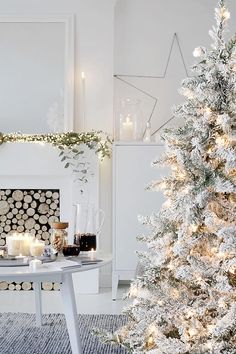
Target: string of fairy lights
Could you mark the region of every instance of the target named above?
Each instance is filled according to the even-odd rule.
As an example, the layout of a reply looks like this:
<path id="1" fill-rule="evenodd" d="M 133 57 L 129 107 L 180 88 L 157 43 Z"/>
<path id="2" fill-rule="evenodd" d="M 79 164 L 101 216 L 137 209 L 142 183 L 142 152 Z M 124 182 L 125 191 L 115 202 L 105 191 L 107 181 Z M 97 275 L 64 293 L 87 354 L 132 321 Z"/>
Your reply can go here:
<path id="1" fill-rule="evenodd" d="M 84 132 L 80 133 L 72 132 L 44 134 L 29 134 L 13 133 L 5 134 L 0 132 L 0 145 L 7 143 L 31 143 L 46 144 L 50 144 L 55 147 L 62 151 L 68 149 L 76 154 L 77 152 L 76 148 L 80 145 L 86 145 L 90 149 L 95 150 L 95 153 L 97 153 L 101 159 L 111 156 L 111 149 L 112 141 L 109 136 L 101 131 L 93 131 L 89 132 Z"/>

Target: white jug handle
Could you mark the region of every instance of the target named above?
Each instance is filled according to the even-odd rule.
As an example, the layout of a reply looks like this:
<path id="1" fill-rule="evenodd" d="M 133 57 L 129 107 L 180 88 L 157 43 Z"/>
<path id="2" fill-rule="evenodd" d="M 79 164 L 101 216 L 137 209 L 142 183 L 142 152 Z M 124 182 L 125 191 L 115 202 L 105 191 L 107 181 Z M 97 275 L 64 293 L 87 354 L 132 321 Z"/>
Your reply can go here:
<path id="1" fill-rule="evenodd" d="M 103 209 L 98 209 L 97 212 L 98 221 L 100 221 L 99 224 L 99 225 L 96 231 L 96 235 L 98 236 L 101 232 L 105 219 L 105 213 Z"/>

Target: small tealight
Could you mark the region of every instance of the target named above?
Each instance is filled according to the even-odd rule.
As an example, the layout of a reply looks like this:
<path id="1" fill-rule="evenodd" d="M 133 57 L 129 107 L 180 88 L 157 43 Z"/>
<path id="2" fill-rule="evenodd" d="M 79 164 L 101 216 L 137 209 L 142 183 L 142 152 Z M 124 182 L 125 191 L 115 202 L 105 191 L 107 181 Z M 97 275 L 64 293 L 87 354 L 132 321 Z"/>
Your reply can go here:
<path id="1" fill-rule="evenodd" d="M 43 264 L 41 260 L 35 259 L 33 261 L 32 259 L 29 263 L 29 265 L 32 270 L 36 270 L 42 267 L 42 263 Z"/>
<path id="2" fill-rule="evenodd" d="M 96 252 L 92 247 L 91 251 L 88 252 L 89 256 L 89 259 L 92 261 L 96 260 Z"/>
<path id="3" fill-rule="evenodd" d="M 15 259 L 24 259 L 26 257 L 21 254 L 17 255 L 19 256 L 15 256 Z"/>

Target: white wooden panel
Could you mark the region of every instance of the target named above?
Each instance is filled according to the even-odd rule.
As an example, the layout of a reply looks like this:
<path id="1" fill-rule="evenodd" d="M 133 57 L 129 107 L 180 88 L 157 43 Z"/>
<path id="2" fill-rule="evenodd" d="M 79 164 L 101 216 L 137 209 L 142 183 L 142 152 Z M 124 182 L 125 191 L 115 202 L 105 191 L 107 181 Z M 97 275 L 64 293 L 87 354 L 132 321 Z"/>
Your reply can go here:
<path id="1" fill-rule="evenodd" d="M 156 192 L 146 191 L 145 188 L 152 180 L 158 180 L 166 174 L 166 169 L 151 167 L 151 162 L 162 155 L 164 150 L 163 146 L 151 145 L 128 145 L 124 146 L 118 145 L 115 147 L 114 162 L 115 166 L 114 170 L 115 176 L 114 191 L 114 200 L 115 214 L 114 212 L 115 223 L 114 227 L 115 235 L 114 244 L 115 260 L 114 265 L 116 271 L 135 271 L 137 264 L 137 257 L 135 250 L 141 249 L 142 245 L 136 241 L 136 236 L 148 232 L 147 228 L 140 224 L 137 219 L 137 215 L 150 215 L 153 211 L 157 212 L 160 208 L 164 200 L 164 198 L 161 192 Z"/>

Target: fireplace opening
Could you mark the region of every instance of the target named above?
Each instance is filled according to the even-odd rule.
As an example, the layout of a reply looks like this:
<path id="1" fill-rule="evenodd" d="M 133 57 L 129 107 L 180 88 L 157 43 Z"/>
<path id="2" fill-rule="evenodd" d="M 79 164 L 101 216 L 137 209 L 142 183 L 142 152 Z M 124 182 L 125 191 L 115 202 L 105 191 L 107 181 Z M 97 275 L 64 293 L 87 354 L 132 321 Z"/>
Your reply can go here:
<path id="1" fill-rule="evenodd" d="M 60 189 L 0 189 L 0 246 L 6 246 L 6 236 L 13 233 L 27 232 L 35 236 L 37 239 L 45 241 L 45 245 L 50 245 L 50 223 L 60 221 Z M 11 283 L 2 281 L 4 282 L 0 282 L 0 290 L 30 290 L 34 287 L 30 282 L 18 283 Z M 47 283 L 42 283 L 42 288 L 45 290 L 59 290 L 59 284 Z"/>

